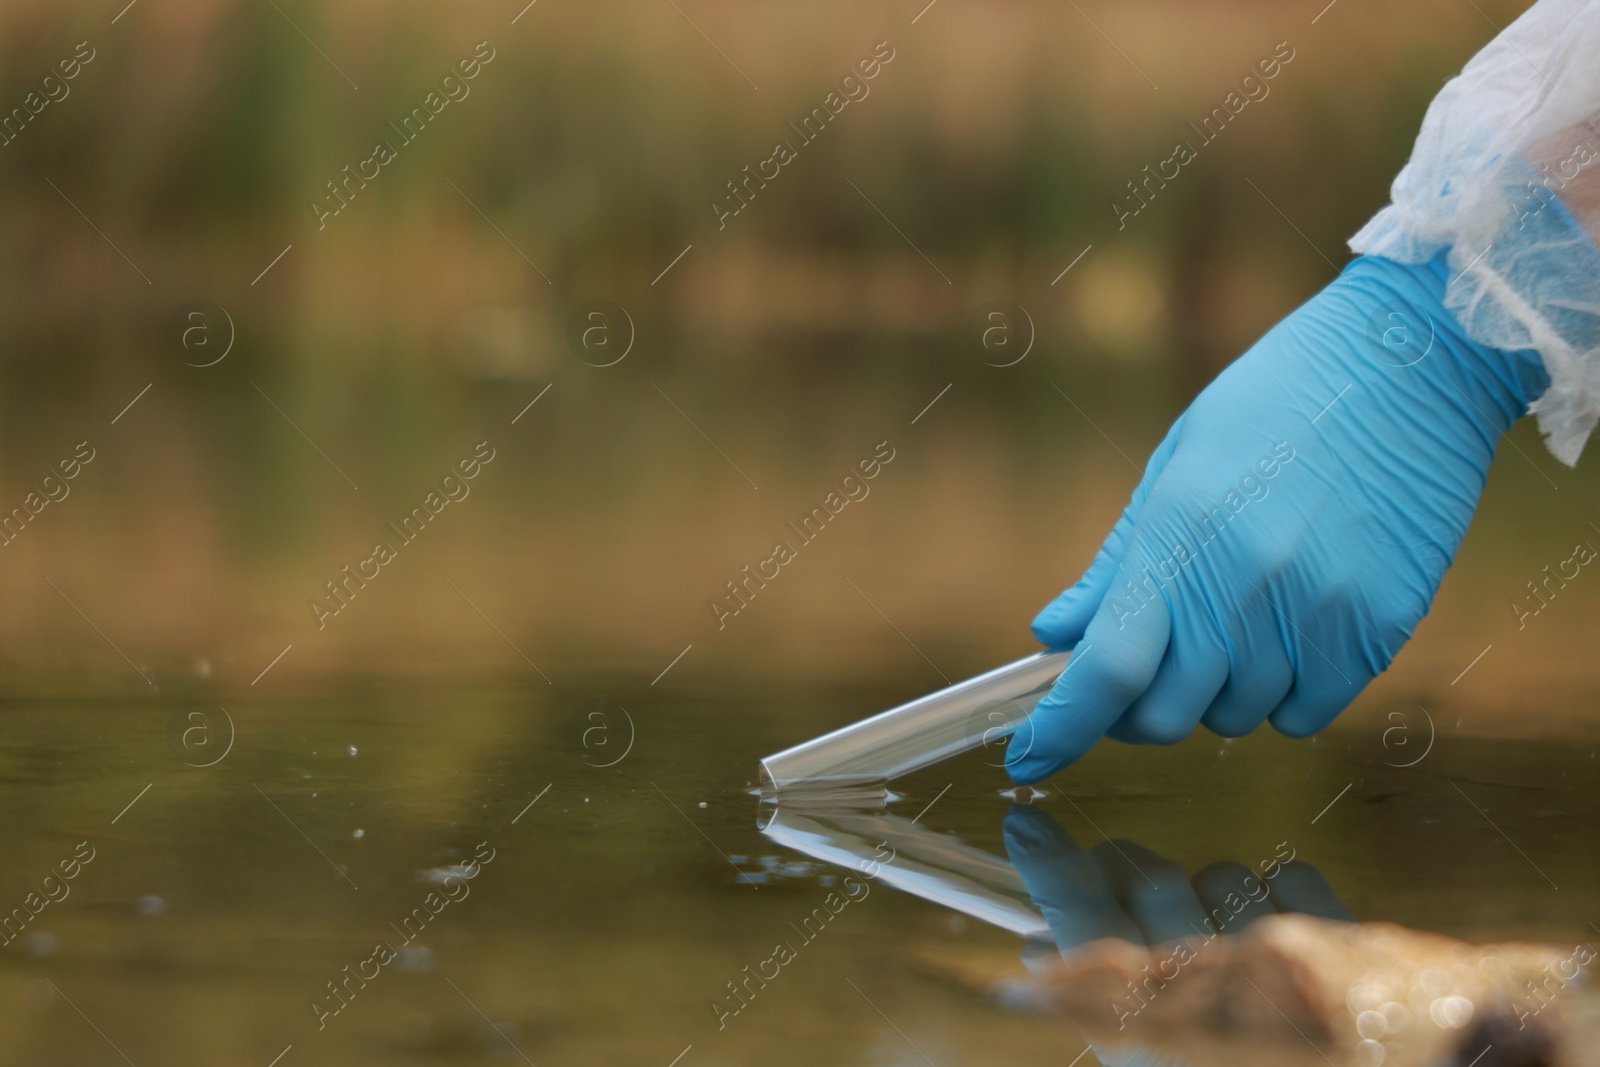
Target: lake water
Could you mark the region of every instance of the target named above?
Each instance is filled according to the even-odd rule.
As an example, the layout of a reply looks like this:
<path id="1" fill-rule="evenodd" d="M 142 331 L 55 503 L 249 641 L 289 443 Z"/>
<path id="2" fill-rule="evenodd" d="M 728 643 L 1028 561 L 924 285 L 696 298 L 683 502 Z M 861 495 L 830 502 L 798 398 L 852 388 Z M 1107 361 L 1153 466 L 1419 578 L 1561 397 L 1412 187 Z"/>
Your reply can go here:
<path id="1" fill-rule="evenodd" d="M 758 757 L 875 709 L 879 692 L 694 691 L 652 696 L 642 681 L 624 687 L 364 690 L 272 703 L 9 703 L 0 737 L 0 806 L 12 940 L 0 952 L 0 1001 L 8 1063 L 256 1064 L 479 1063 L 698 1065 L 761 1062 L 865 1065 L 1072 1062 L 1086 1045 L 1071 1027 L 1018 1006 L 1005 992 L 1022 975 L 1023 938 L 955 910 L 776 844 L 758 830 L 763 807 L 751 793 Z M 1120 838 L 1194 871 L 1225 859 L 1253 868 L 1287 848 L 1318 869 L 1351 914 L 1470 939 L 1527 938 L 1569 945 L 1596 933 L 1595 737 L 1500 743 L 1457 736 L 1447 705 L 1407 724 L 1409 738 L 1350 728 L 1298 743 L 1267 733 L 1227 743 L 1202 734 L 1171 750 L 1105 745 L 1049 784 L 1035 804 L 1084 848 Z M 893 814 L 1006 861 L 1004 780 L 982 751 L 897 782 Z M 747 967 L 777 976 L 732 996 Z M 805 920 L 831 899 L 826 926 Z"/>

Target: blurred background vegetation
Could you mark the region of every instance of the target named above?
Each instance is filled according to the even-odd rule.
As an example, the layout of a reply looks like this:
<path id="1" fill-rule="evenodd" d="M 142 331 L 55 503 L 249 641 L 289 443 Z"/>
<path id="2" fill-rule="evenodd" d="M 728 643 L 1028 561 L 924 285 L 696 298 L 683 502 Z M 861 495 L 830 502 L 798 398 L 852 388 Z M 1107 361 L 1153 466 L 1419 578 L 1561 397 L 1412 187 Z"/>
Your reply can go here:
<path id="1" fill-rule="evenodd" d="M 295 646 L 259 685 L 285 694 L 335 678 L 489 677 L 564 684 L 605 671 L 647 681 L 692 644 L 661 688 L 733 675 L 816 678 L 897 672 L 912 693 L 1028 650 L 1030 614 L 1085 566 L 1165 426 L 1211 376 L 1336 272 L 1347 236 L 1383 204 L 1432 94 L 1523 5 L 1341 1 L 1312 24 L 1321 3 L 962 3 L 762 5 L 538 1 L 454 4 L 99 0 L 91 4 L 8 3 L 0 14 L 0 104 L 12 108 L 84 39 L 97 57 L 1 154 L 0 505 L 8 509 L 81 440 L 97 460 L 0 555 L 0 655 L 12 690 L 151 694 L 120 651 L 164 692 L 244 689 L 287 644 Z M 1487 644 L 1497 647 L 1450 696 L 1482 705 L 1477 724 L 1525 728 L 1532 712 L 1577 705 L 1593 674 L 1579 621 L 1598 595 L 1578 583 L 1521 634 L 1509 604 L 1530 578 L 1592 533 L 1593 476 L 1560 468 L 1520 426 L 1434 615 L 1375 696 L 1441 690 Z M 499 451 L 472 490 L 320 632 L 307 604 L 482 439 Z M 897 454 L 871 490 L 721 632 L 707 604 L 883 439 Z M 1212 145 L 1120 232 L 1109 204 L 1283 40 L 1296 56 Z M 309 204 L 483 40 L 497 56 L 453 103 L 321 232 Z M 814 143 L 722 231 L 710 206 L 881 40 L 896 56 Z M 575 358 L 563 336 L 572 309 L 595 298 L 626 307 L 638 334 L 627 360 L 601 369 Z M 1038 329 L 1027 360 L 988 367 L 963 336 L 973 309 L 993 298 L 1021 304 Z M 238 341 L 218 366 L 186 367 L 171 313 L 200 297 L 227 309 Z"/>

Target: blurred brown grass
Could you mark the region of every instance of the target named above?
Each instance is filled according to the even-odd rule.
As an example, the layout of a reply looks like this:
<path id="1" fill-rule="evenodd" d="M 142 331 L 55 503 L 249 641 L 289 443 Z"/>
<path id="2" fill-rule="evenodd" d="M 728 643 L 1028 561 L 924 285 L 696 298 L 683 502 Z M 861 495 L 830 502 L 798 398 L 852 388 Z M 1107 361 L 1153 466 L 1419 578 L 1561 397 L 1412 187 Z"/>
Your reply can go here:
<path id="1" fill-rule="evenodd" d="M 0 643 L 19 687 L 142 687 L 110 642 L 171 686 L 244 686 L 289 642 L 273 685 L 351 672 L 393 677 L 527 670 L 518 650 L 554 677 L 618 668 L 648 678 L 693 643 L 677 670 L 937 675 L 843 579 L 850 578 L 951 678 L 1027 649 L 1030 613 L 1085 565 L 1165 424 L 1214 372 L 1331 275 L 1346 236 L 1380 206 L 1433 91 L 1518 8 L 1340 2 L 1312 26 L 1313 4 L 1005 4 L 863 9 L 837 2 L 786 11 L 729 4 L 536 4 L 512 27 L 518 4 L 236 5 L 145 1 L 124 12 L 12 3 L 0 15 L 5 101 L 19 99 L 77 40 L 92 40 L 98 58 L 0 157 L 8 240 L 0 244 L 0 492 L 11 501 L 79 439 L 103 457 L 4 554 Z M 1506 602 L 1581 520 L 1586 475 L 1560 472 L 1522 429 L 1466 551 L 1434 614 L 1385 687 L 1443 686 L 1512 617 Z M 306 603 L 475 442 L 486 438 L 503 456 L 415 548 L 321 632 Z M 858 458 L 886 438 L 901 456 L 858 504 L 724 632 L 705 604 Z M 320 233 L 307 202 L 480 39 L 498 55 L 458 101 Z M 879 39 L 897 56 L 802 157 L 721 232 L 709 204 Z M 1281 40 L 1297 58 L 1153 205 L 1118 233 L 1109 202 Z M 1552 622 L 1518 654 L 1484 659 L 1471 684 L 1487 706 L 1590 684 L 1576 630 Z M 1040 332 L 1029 361 L 1004 371 L 984 366 L 961 340 L 971 309 L 998 296 L 1028 307 Z M 598 296 L 627 307 L 639 336 L 627 361 L 602 371 L 575 360 L 561 334 L 574 305 Z M 182 366 L 167 321 L 173 306 L 198 296 L 223 304 L 239 327 L 236 352 L 208 371 Z M 113 426 L 108 421 L 148 382 L 152 391 Z M 548 383 L 552 391 L 513 427 L 509 420 Z M 952 390 L 914 427 L 909 420 L 948 383 Z M 1055 286 L 1050 282 L 1090 242 L 1096 249 Z M 761 485 L 753 491 L 705 437 Z M 353 491 L 305 437 L 361 485 Z M 1563 480 L 1556 495 L 1526 463 Z"/>

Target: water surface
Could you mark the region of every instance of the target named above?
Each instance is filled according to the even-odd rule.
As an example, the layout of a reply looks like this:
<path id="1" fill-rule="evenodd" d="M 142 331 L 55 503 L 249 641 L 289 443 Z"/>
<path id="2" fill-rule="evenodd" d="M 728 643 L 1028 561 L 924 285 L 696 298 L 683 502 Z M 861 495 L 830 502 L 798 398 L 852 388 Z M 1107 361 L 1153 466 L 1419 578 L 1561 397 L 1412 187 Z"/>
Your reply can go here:
<path id="1" fill-rule="evenodd" d="M 5 709 L 0 761 L 7 909 L 57 894 L 0 953 L 0 998 L 11 1062 L 176 1064 L 286 1064 L 533 1062 L 537 1064 L 802 1063 L 887 1064 L 1070 1061 L 1085 1045 L 1071 1028 L 1007 1004 L 1006 983 L 1021 974 L 1022 939 L 948 909 L 775 846 L 757 831 L 756 758 L 870 709 L 873 692 L 680 691 L 667 698 L 641 683 L 618 696 L 594 687 L 363 691 L 288 701 L 216 704 L 14 702 Z M 1171 750 L 1106 745 L 1048 785 L 1038 804 L 1086 849 L 1111 837 L 1134 842 L 1193 871 L 1223 859 L 1254 868 L 1286 844 L 1321 871 L 1351 914 L 1474 939 L 1523 937 L 1569 944 L 1593 934 L 1596 900 L 1594 738 L 1495 743 L 1439 732 L 1424 758 L 1425 724 L 1410 747 L 1354 727 L 1302 743 L 1265 733 L 1230 743 L 1202 734 Z M 1005 782 L 982 751 L 899 782 L 893 812 L 1004 859 Z M 777 977 L 738 1003 L 728 989 L 784 943 L 794 950 Z M 821 931 L 799 925 L 852 875 L 860 886 Z"/>

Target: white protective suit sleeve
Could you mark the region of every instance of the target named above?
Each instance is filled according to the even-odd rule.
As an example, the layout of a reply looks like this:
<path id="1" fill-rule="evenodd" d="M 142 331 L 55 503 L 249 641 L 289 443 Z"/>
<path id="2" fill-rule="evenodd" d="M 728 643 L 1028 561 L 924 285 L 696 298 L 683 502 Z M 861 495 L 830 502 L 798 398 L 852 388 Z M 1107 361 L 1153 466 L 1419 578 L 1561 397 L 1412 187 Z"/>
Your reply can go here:
<path id="1" fill-rule="evenodd" d="M 1600 179 L 1600 0 L 1539 0 L 1473 58 L 1430 104 L 1409 161 L 1392 184 L 1392 201 L 1348 242 L 1353 251 L 1408 263 L 1424 263 L 1446 248 L 1452 279 L 1444 301 L 1475 341 L 1501 349 L 1532 349 L 1541 356 L 1552 385 L 1531 407 L 1552 454 L 1573 465 L 1600 416 Z"/>

